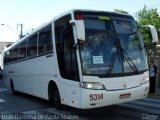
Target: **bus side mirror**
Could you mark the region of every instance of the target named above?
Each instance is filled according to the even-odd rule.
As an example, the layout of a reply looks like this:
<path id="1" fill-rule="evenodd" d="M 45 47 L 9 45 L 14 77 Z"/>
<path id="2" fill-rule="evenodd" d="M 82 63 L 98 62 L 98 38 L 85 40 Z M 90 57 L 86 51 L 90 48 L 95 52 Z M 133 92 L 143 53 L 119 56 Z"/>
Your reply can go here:
<path id="1" fill-rule="evenodd" d="M 73 26 L 75 26 L 76 30 L 77 39 L 81 41 L 85 42 L 85 29 L 84 20 L 70 20 L 70 24 Z"/>
<path id="2" fill-rule="evenodd" d="M 152 41 L 152 44 L 154 44 L 158 42 L 158 36 L 157 31 L 155 27 L 151 25 L 143 25 L 140 27 L 149 28 L 151 33 L 152 39 L 151 43 Z"/>

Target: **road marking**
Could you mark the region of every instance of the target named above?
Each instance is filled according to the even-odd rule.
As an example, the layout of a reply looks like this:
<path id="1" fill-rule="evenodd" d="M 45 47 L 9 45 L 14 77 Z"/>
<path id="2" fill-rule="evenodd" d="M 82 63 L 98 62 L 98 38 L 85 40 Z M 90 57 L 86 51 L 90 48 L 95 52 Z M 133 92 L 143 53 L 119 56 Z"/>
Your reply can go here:
<path id="1" fill-rule="evenodd" d="M 120 119 L 137 119 L 140 117 L 138 116 L 143 117 L 143 115 L 147 117 L 148 119 L 148 115 L 150 117 L 157 117 L 155 118 L 157 119 L 152 118 L 155 120 L 159 120 L 157 118 L 158 118 L 160 117 L 160 110 L 159 99 L 148 98 L 142 99 L 136 101 L 132 101 L 130 102 L 117 105 L 105 110 L 110 110 L 111 108 L 111 114 L 113 110 L 116 113 L 118 113 L 117 118 L 119 115 Z M 21 116 L 17 119 L 16 120 L 20 119 L 20 117 L 26 117 L 30 120 L 42 120 L 46 118 L 50 119 L 51 117 L 55 119 L 63 119 L 68 118 L 80 120 L 87 120 L 91 117 L 88 118 L 83 114 L 87 112 L 83 112 L 79 114 L 76 114 L 78 113 L 73 111 L 73 112 L 69 110 L 69 112 L 67 111 L 61 111 L 54 108 L 50 108 L 50 107 L 48 108 L 42 108 L 42 109 L 26 111 L 14 114 L 13 115 L 14 116 L 20 114 Z M 109 115 L 109 113 L 105 115 L 103 111 L 103 114 L 102 114 L 99 112 L 94 115 L 94 110 L 93 111 L 93 119 L 95 115 L 95 119 L 96 117 L 96 115 L 102 115 L 102 117 L 112 118 L 116 118 L 116 115 L 115 117 Z M 0 113 L 0 120 L 7 120 L 5 119 L 1 119 L 2 118 L 1 114 L 3 113 L 1 111 Z M 12 113 L 10 113 L 9 112 L 5 114 L 10 116 L 10 114 L 12 115 Z M 2 99 L 0 99 L 0 102 L 4 100 Z M 91 112 L 90 110 L 89 115 Z M 127 108 L 129 109 L 124 109 Z M 107 116 L 108 114 L 109 116 Z M 126 118 L 123 118 L 124 117 Z"/>
<path id="2" fill-rule="evenodd" d="M 139 99 L 141 100 L 149 102 L 157 103 L 160 104 L 160 100 L 157 98 L 150 98 L 146 97 L 148 98 Z"/>
<path id="3" fill-rule="evenodd" d="M 4 88 L 0 88 L 0 92 L 7 91 L 9 89 Z"/>
<path id="4" fill-rule="evenodd" d="M 159 109 L 160 109 L 160 104 L 156 104 L 150 101 L 151 102 L 142 101 L 138 100 L 140 101 L 132 101 L 129 103 L 134 104 L 144 106 L 151 108 L 151 107 L 154 108 L 152 107 Z"/>
<path id="5" fill-rule="evenodd" d="M 41 114 L 35 110 L 31 110 L 33 111 L 27 111 L 21 112 L 24 114 Z"/>
<path id="6" fill-rule="evenodd" d="M 144 98 L 146 99 L 142 99 L 138 100 L 125 103 L 121 104 L 118 104 L 118 106 L 120 106 L 135 109 L 133 110 L 137 110 L 145 112 L 153 113 L 159 115 L 160 115 L 160 106 L 157 99 L 149 98 Z"/>
<path id="7" fill-rule="evenodd" d="M 0 103 L 5 102 L 5 100 L 4 99 L 0 99 Z"/>
<path id="8" fill-rule="evenodd" d="M 59 115 L 64 114 L 72 114 L 70 112 L 58 110 L 54 108 L 48 108 L 44 109 L 54 114 L 61 114 Z"/>
<path id="9" fill-rule="evenodd" d="M 28 117 L 29 120 L 43 120 L 45 115 L 44 115 L 39 112 L 35 110 L 30 110 L 32 111 L 26 111 L 22 112 L 22 116 L 24 116 Z"/>
<path id="10" fill-rule="evenodd" d="M 67 116 L 71 118 L 70 119 L 84 120 L 88 120 L 90 119 L 77 115 L 79 114 L 75 114 L 71 112 L 58 110 L 54 108 L 47 108 L 43 109 L 53 114 L 54 116 L 55 114 L 55 119 L 65 119 L 65 116 L 67 120 L 68 119 Z M 53 118 L 54 118 L 54 117 L 53 116 Z"/>

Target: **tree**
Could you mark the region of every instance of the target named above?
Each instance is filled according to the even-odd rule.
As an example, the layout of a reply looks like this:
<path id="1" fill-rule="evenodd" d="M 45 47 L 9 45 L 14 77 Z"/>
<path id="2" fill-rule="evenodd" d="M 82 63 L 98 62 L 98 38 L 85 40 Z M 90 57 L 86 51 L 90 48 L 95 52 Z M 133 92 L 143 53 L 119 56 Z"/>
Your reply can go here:
<path id="1" fill-rule="evenodd" d="M 140 26 L 141 25 L 145 25 L 149 24 L 155 26 L 157 28 L 158 36 L 160 36 L 160 18 L 156 8 L 154 9 L 149 9 L 148 11 L 146 4 L 143 9 L 137 12 L 136 16 L 138 25 Z M 150 44 L 151 39 L 151 35 L 149 31 L 150 30 L 145 29 L 141 30 L 141 31 L 143 38 L 145 44 L 148 45 Z M 147 48 L 147 53 L 149 57 L 154 58 L 156 58 L 153 56 L 156 56 L 155 53 L 156 55 L 155 50 L 155 46 L 150 47 L 148 50 Z"/>

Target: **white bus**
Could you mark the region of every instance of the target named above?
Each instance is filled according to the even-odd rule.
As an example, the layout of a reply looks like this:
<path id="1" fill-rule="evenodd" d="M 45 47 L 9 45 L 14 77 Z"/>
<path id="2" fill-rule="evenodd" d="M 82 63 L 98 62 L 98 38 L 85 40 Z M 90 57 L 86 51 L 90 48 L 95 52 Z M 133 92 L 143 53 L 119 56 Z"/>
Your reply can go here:
<path id="1" fill-rule="evenodd" d="M 25 37 L 15 43 L 6 50 L 4 52 L 4 80 L 7 87 L 11 89 L 14 95 L 18 91 L 45 99 L 50 101 L 54 104 L 56 108 L 60 108 L 64 105 L 66 105 L 82 109 L 88 109 L 100 107 L 134 100 L 142 98 L 147 96 L 149 88 L 149 80 L 147 60 L 145 52 L 142 38 L 135 21 L 132 16 L 118 13 L 92 10 L 71 10 L 55 18 L 51 21 L 37 29 Z M 156 42 L 158 38 L 153 34 L 153 41 Z M 149 26 L 154 34 L 156 33 L 153 27 Z"/>

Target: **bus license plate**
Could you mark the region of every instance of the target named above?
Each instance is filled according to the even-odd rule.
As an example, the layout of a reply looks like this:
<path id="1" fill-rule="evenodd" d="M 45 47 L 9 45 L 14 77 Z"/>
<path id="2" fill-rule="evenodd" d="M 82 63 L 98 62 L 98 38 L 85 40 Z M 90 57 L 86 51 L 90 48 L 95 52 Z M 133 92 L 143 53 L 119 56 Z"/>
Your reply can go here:
<path id="1" fill-rule="evenodd" d="M 125 94 L 122 94 L 118 97 L 121 99 L 130 98 L 131 94 L 129 93 Z"/>

